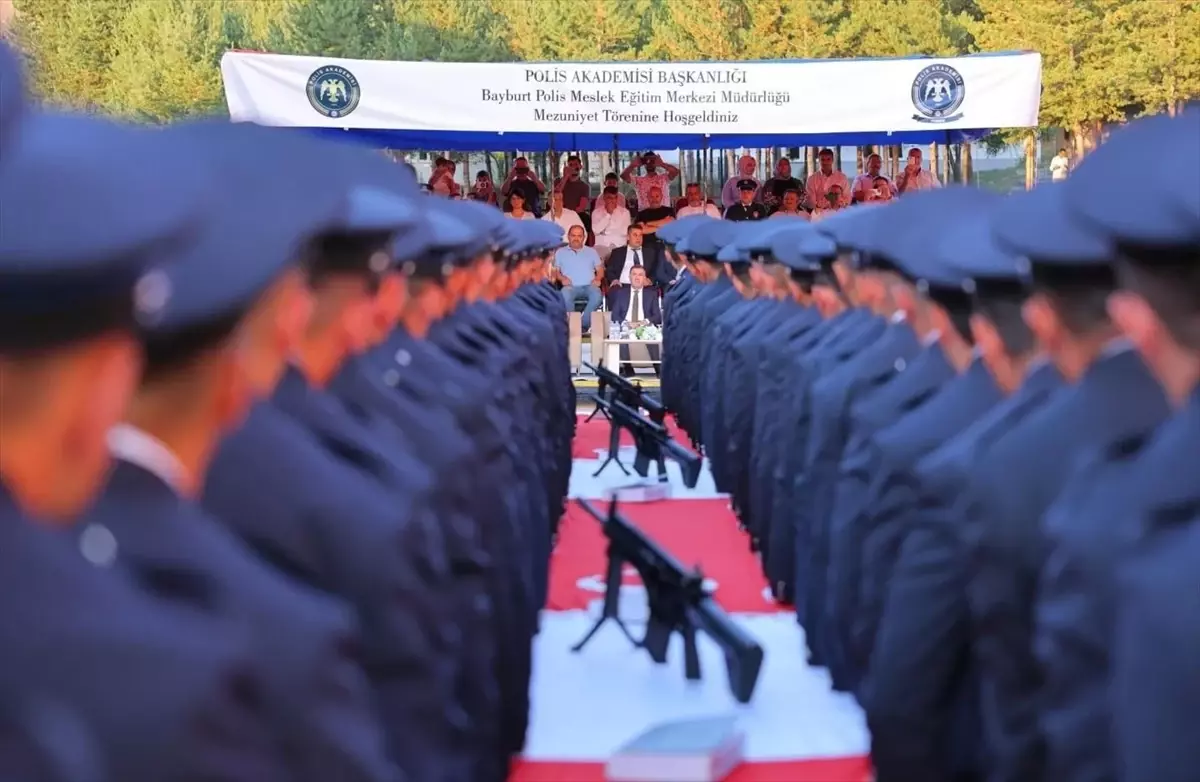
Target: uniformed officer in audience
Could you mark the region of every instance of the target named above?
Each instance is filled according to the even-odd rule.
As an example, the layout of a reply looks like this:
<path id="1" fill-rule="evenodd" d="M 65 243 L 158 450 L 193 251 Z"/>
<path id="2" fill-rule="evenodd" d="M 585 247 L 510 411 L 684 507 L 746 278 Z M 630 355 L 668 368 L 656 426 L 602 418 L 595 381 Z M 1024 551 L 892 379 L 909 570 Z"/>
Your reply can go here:
<path id="1" fill-rule="evenodd" d="M 0 766 L 0 778 L 163 782 L 167 780 L 288 780 L 257 699 L 259 680 L 244 637 L 223 623 L 157 606 L 137 593 L 120 574 L 95 567 L 86 560 L 105 556 L 104 548 L 77 547 L 37 526 L 65 526 L 88 508 L 110 465 L 105 433 L 122 418 L 141 374 L 142 356 L 135 331 L 162 310 L 155 266 L 212 207 L 219 191 L 202 167 L 155 134 L 80 117 L 20 113 L 9 90 L 20 80 L 5 72 L 3 162 L 0 172 L 0 369 L 5 394 L 0 419 L 0 570 L 0 635 L 4 636 L 0 681 L 7 727 L 15 728 L 13 755 L 0 752 L 0 762 L 33 760 L 30 778 L 21 767 Z"/>
<path id="2" fill-rule="evenodd" d="M 121 566 L 150 594 L 237 619 L 251 632 L 264 674 L 264 700 L 288 762 L 289 778 L 297 780 L 392 780 L 397 771 L 388 759 L 365 678 L 349 651 L 357 643 L 355 618 L 345 604 L 288 580 L 197 505 L 209 462 L 223 435 L 239 426 L 252 404 L 270 397 L 312 309 L 299 261 L 305 244 L 348 218 L 374 220 L 383 231 L 407 226 L 416 216 L 411 205 L 377 189 L 343 193 L 331 188 L 312 192 L 296 188 L 288 169 L 317 145 L 289 143 L 289 137 L 248 124 L 207 123 L 163 130 L 205 164 L 226 186 L 225 193 L 190 242 L 164 258 L 165 266 L 154 279 L 166 304 L 146 330 L 146 370 L 125 421 L 109 432 L 108 442 L 117 464 L 101 500 L 76 531 L 82 546 L 110 545 L 112 552 L 102 564 Z"/>
<path id="3" fill-rule="evenodd" d="M 1043 523 L 1050 543 L 1037 600 L 1035 649 L 1045 677 L 1040 723 L 1046 746 L 1046 776 L 1067 780 L 1118 778 L 1135 782 L 1182 781 L 1195 775 L 1198 733 L 1195 661 L 1200 654 L 1196 545 L 1200 506 L 1194 467 L 1200 441 L 1197 382 L 1200 377 L 1200 262 L 1200 197 L 1192 183 L 1200 175 L 1199 114 L 1192 111 L 1177 119 L 1162 117 L 1139 122 L 1120 132 L 1079 167 L 1082 179 L 1062 188 L 1066 220 L 1109 239 L 1117 289 L 1108 302 L 1109 315 L 1157 380 L 1177 414 L 1153 431 L 1147 427 L 1104 441 L 1065 484 Z M 1099 207 L 1110 186 L 1107 177 L 1148 145 L 1164 154 L 1147 173 L 1164 186 L 1119 215 Z M 1162 408 L 1141 389 L 1146 369 L 1129 355 L 1125 372 L 1110 379 L 1129 404 L 1114 416 L 1124 424 Z M 1092 418 L 1088 426 L 1110 427 Z"/>
<path id="4" fill-rule="evenodd" d="M 769 210 L 765 205 L 755 199 L 759 186 L 758 182 L 752 178 L 739 179 L 736 186 L 739 194 L 739 201 L 726 208 L 723 216 L 725 220 L 740 222 L 745 221 L 757 221 L 766 219 L 769 215 Z"/>
<path id="5" fill-rule="evenodd" d="M 398 228 L 348 214 L 345 221 L 327 227 L 305 247 L 307 286 L 313 301 L 311 317 L 297 338 L 281 380 L 269 401 L 254 407 L 241 428 L 223 441 L 211 466 L 203 497 L 204 507 L 231 526 L 265 558 L 308 585 L 339 596 L 355 605 L 362 630 L 362 656 L 393 760 L 409 778 L 470 779 L 475 772 L 479 749 L 458 688 L 469 658 L 463 652 L 464 625 L 487 621 L 486 606 L 464 598 L 461 591 L 480 585 L 455 581 L 442 517 L 445 500 L 437 494 L 434 474 L 386 433 L 362 423 L 327 388 L 348 357 L 368 347 L 374 326 L 377 286 L 394 261 L 390 246 Z M 357 187 L 350 175 L 369 163 L 387 164 L 365 151 L 344 149 L 325 143 L 318 158 L 340 164 L 325 187 L 353 194 Z M 408 194 L 410 225 L 418 216 L 415 187 Z"/>

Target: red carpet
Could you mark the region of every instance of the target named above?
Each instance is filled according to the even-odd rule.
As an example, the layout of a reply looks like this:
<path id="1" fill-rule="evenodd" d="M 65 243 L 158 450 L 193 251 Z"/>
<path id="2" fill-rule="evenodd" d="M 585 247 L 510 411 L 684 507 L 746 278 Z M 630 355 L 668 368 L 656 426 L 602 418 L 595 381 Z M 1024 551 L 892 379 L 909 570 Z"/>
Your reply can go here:
<path id="1" fill-rule="evenodd" d="M 835 759 L 786 762 L 759 762 L 745 764 L 728 778 L 727 782 L 865 782 L 871 778 L 870 763 L 864 758 Z M 604 763 L 574 763 L 541 761 L 537 763 L 518 763 L 509 782 L 605 782 Z"/>
<path id="2" fill-rule="evenodd" d="M 786 610 L 763 598 L 766 584 L 755 556 L 748 548 L 746 536 L 738 530 L 726 499 L 710 500 L 668 500 L 652 503 L 625 503 L 621 509 L 622 513 L 686 566 L 699 565 L 706 578 L 717 581 L 716 599 L 728 612 L 759 613 Z M 572 501 L 560 527 L 559 539 L 552 561 L 547 609 L 557 611 L 583 609 L 601 595 L 606 558 L 606 542 L 600 525 Z M 626 581 L 637 582 L 636 576 L 628 575 Z M 603 508 L 603 502 L 594 502 L 593 506 Z"/>
<path id="3" fill-rule="evenodd" d="M 584 423 L 585 416 L 579 416 L 573 447 L 573 459 L 597 459 L 597 449 L 608 450 L 611 423 L 599 415 L 591 421 Z M 668 415 L 667 427 L 676 441 L 689 447 L 688 438 Z M 634 444 L 628 432 L 621 430 L 621 445 L 630 447 Z"/>

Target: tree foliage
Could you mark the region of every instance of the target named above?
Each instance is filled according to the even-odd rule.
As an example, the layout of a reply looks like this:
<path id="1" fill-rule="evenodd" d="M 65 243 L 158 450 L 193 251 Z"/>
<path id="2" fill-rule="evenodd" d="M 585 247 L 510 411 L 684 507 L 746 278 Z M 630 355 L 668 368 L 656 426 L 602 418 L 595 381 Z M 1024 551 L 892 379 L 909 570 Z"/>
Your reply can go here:
<path id="1" fill-rule="evenodd" d="M 1173 108 L 1200 97 L 1200 0 L 203 0 L 16 0 L 16 37 L 29 56 L 35 91 L 54 103 L 101 110 L 155 122 L 217 110 L 223 105 L 218 61 L 230 48 L 368 59 L 504 61 L 734 60 L 963 54 L 977 51 L 1034 50 L 1043 54 L 1042 125 L 1066 128 L 1083 137 L 1094 136 L 1101 123 Z"/>

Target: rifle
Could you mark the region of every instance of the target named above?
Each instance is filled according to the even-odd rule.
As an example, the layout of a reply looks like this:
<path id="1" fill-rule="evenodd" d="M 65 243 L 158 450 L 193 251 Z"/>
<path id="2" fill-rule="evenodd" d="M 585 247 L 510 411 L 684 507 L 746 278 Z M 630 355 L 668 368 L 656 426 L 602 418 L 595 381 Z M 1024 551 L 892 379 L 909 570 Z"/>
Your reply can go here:
<path id="1" fill-rule="evenodd" d="M 700 680 L 702 675 L 697 646 L 697 633 L 706 633 L 724 652 L 730 690 L 739 703 L 749 703 L 756 686 L 764 655 L 762 647 L 718 606 L 704 587 L 704 577 L 698 568 L 688 571 L 673 557 L 617 511 L 617 502 L 614 498 L 605 517 L 584 500 L 577 500 L 578 505 L 602 525 L 609 542 L 605 595 L 602 616 L 572 651 L 580 652 L 607 620 L 612 619 L 634 646 L 645 650 L 656 664 L 666 664 L 670 636 L 678 632 L 684 640 L 685 675 L 688 680 Z M 618 610 L 623 566 L 626 562 L 636 569 L 645 587 L 650 611 L 644 638 L 638 642 L 620 618 Z"/>
<path id="2" fill-rule="evenodd" d="M 638 476 L 647 477 L 650 463 L 655 462 L 658 482 L 667 482 L 666 459 L 670 458 L 680 466 L 685 486 L 692 489 L 698 481 L 702 466 L 702 458 L 673 440 L 665 426 L 643 417 L 637 410 L 618 400 L 599 397 L 595 400 L 598 408 L 604 410 L 611 423 L 608 456 L 592 476 L 597 476 L 613 461 L 628 476 L 628 471 L 619 459 L 621 428 L 630 431 L 637 450 L 633 466 Z"/>

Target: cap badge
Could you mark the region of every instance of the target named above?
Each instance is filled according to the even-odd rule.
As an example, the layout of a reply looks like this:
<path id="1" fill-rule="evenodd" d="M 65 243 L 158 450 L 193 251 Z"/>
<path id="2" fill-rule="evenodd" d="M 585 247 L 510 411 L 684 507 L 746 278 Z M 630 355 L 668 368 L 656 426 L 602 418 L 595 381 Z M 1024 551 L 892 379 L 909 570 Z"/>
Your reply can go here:
<path id="1" fill-rule="evenodd" d="M 160 317 L 163 310 L 169 302 L 172 294 L 171 282 L 166 273 L 160 270 L 153 270 L 144 274 L 135 284 L 133 292 L 133 301 L 137 320 L 144 324 L 152 323 Z"/>

